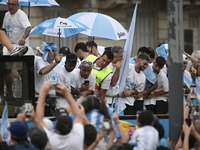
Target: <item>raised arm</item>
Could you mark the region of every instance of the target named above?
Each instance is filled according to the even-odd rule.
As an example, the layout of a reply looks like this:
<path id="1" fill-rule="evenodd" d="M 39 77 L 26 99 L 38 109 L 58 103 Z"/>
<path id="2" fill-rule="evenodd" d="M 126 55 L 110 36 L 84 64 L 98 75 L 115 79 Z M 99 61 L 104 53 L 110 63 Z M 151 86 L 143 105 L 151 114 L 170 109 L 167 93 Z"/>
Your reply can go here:
<path id="1" fill-rule="evenodd" d="M 74 123 L 79 123 L 83 124 L 83 117 L 79 108 L 77 104 L 71 94 L 67 89 L 66 86 L 59 82 L 57 84 L 57 88 L 56 92 L 57 92 L 65 97 L 68 102 L 69 105 L 71 109 L 73 114 L 74 114 L 75 118 Z"/>

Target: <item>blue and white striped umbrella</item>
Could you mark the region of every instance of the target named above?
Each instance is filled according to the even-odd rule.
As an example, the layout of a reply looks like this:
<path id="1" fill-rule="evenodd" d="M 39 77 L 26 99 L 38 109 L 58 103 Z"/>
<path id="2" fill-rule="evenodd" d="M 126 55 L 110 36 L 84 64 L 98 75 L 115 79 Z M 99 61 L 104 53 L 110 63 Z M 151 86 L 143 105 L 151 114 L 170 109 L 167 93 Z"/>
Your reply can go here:
<path id="1" fill-rule="evenodd" d="M 38 25 L 31 30 L 30 35 L 33 34 L 41 34 L 50 36 L 61 37 L 65 38 L 79 33 L 87 29 L 89 29 L 88 27 L 82 24 L 77 21 L 73 21 L 69 19 L 63 18 L 57 17 L 59 18 L 50 19 L 43 22 Z"/>
<path id="2" fill-rule="evenodd" d="M 126 39 L 127 37 L 127 32 L 124 28 L 118 21 L 107 15 L 99 13 L 91 12 L 81 12 L 83 13 L 78 13 L 68 17 L 68 19 L 73 20 L 75 20 L 85 25 L 90 28 L 80 33 L 85 34 L 89 36 L 105 38 L 115 40 L 119 40 Z"/>
<path id="3" fill-rule="evenodd" d="M 18 0 L 18 4 L 22 6 L 28 6 L 28 18 L 30 18 L 30 7 L 43 6 L 61 6 L 54 0 Z M 8 0 L 1 0 L 0 3 L 1 4 L 7 5 Z"/>
<path id="4" fill-rule="evenodd" d="M 61 6 L 54 0 L 20 0 L 18 1 L 19 5 L 24 6 L 28 6 L 32 7 L 37 6 Z M 8 1 L 9 0 L 2 0 L 1 2 L 0 0 L 0 4 L 5 4 L 6 5 Z"/>
<path id="5" fill-rule="evenodd" d="M 30 35 L 33 34 L 41 34 L 51 36 L 59 37 L 59 49 L 60 47 L 60 37 L 64 38 L 69 37 L 73 35 L 77 34 L 87 29 L 89 29 L 88 27 L 82 24 L 77 21 L 73 21 L 69 19 L 63 18 L 57 17 L 59 18 L 50 19 L 43 22 L 35 27 L 31 30 Z"/>

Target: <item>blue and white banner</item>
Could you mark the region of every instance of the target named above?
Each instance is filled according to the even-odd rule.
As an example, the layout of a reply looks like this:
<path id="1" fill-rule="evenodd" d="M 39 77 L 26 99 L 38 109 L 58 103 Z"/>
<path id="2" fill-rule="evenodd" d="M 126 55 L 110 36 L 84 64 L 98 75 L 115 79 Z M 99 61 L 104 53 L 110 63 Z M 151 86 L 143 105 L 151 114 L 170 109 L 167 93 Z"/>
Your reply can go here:
<path id="1" fill-rule="evenodd" d="M 7 102 L 4 107 L 3 114 L 2 113 L 1 128 L 1 136 L 3 141 L 6 142 L 8 143 L 6 144 L 9 144 L 10 138 L 10 130 L 9 132 L 8 128 L 10 125 L 10 123 L 8 119 L 8 109 Z"/>
<path id="2" fill-rule="evenodd" d="M 132 48 L 134 37 L 135 26 L 136 20 L 136 16 L 138 4 L 137 2 L 136 4 L 133 15 L 131 23 L 129 29 L 128 35 L 125 43 L 124 50 L 125 51 L 124 58 L 122 62 L 122 66 L 120 71 L 119 84 L 120 85 L 119 88 L 119 93 L 121 96 L 121 94 L 124 90 L 126 78 L 128 71 L 129 65 L 129 61 L 131 54 Z M 126 108 L 126 106 L 123 98 L 119 97 L 117 99 L 116 97 L 115 108 L 115 112 L 119 114 L 121 112 Z"/>

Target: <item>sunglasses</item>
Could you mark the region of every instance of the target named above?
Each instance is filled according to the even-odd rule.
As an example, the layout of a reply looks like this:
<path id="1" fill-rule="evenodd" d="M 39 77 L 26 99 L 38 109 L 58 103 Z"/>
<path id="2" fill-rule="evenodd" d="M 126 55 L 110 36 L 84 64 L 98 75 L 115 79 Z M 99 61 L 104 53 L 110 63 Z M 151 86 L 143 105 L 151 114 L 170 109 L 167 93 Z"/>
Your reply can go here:
<path id="1" fill-rule="evenodd" d="M 19 4 L 13 3 L 7 3 L 7 5 L 11 6 L 15 6 Z"/>
<path id="2" fill-rule="evenodd" d="M 80 64 L 86 65 L 87 64 L 91 66 L 92 64 L 92 62 L 88 61 L 84 61 Z"/>

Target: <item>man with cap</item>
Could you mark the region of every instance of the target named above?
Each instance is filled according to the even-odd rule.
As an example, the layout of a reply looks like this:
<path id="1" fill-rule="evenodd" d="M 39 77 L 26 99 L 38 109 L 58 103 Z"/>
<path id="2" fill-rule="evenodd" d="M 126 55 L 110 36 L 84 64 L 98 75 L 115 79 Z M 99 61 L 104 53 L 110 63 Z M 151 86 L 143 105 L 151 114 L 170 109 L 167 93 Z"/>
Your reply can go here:
<path id="1" fill-rule="evenodd" d="M 43 42 L 43 43 L 40 47 L 40 48 L 44 53 L 42 57 L 41 58 L 37 58 L 36 60 L 34 70 L 35 68 L 35 90 L 36 94 L 38 94 L 42 85 L 45 82 L 43 81 L 48 81 L 56 83 L 58 80 L 57 81 L 57 76 L 58 68 L 60 67 L 56 67 L 60 62 L 62 58 L 62 55 L 57 55 L 57 47 L 55 43 L 48 43 Z"/>
<path id="2" fill-rule="evenodd" d="M 45 82 L 42 87 L 40 93 L 37 106 L 36 109 L 36 118 L 41 126 L 43 127 L 46 133 L 53 150 L 82 150 L 83 148 L 84 133 L 83 122 L 83 117 L 79 108 L 72 96 L 65 85 L 59 82 L 57 83 L 56 88 L 56 92 L 63 96 L 68 103 L 75 117 L 74 122 L 72 122 L 72 121 L 65 109 L 60 109 L 59 113 L 56 118 L 57 122 L 55 126 L 55 129 L 56 133 L 52 132 L 47 129 L 45 124 L 43 120 L 44 114 L 44 105 L 46 96 L 48 93 L 50 89 L 51 83 L 49 82 Z"/>
<path id="3" fill-rule="evenodd" d="M 74 69 L 76 65 L 77 61 L 77 55 L 74 53 L 69 53 L 66 57 L 65 65 L 64 66 L 60 66 L 60 67 L 59 71 L 57 75 L 58 75 L 57 78 L 58 76 L 58 81 L 62 83 L 68 88 L 69 92 L 71 92 L 71 84 L 73 79 L 73 75 L 72 72 Z M 56 99 L 56 107 L 57 109 L 62 108 L 67 106 L 65 105 L 68 105 L 67 101 L 61 96 Z"/>
<path id="4" fill-rule="evenodd" d="M 27 138 L 28 130 L 25 124 L 23 123 L 25 122 L 20 121 L 16 121 L 11 124 L 11 126 L 7 129 L 10 131 L 11 135 L 11 143 L 10 148 L 13 150 L 37 150 L 33 145 L 29 144 Z"/>

